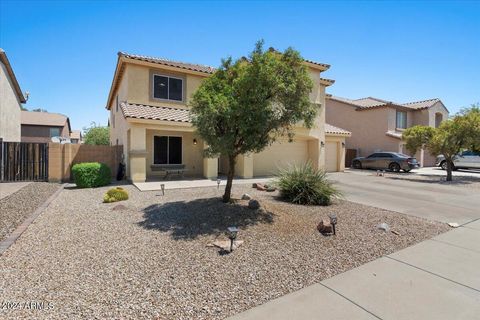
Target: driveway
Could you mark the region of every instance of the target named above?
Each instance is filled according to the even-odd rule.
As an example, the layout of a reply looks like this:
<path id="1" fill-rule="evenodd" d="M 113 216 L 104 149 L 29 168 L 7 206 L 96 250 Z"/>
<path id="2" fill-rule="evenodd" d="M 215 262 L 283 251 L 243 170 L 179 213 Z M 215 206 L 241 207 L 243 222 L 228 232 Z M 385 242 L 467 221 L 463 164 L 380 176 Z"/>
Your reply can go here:
<path id="1" fill-rule="evenodd" d="M 339 187 L 344 193 L 347 200 L 380 208 L 447 223 L 454 222 L 464 224 L 480 218 L 480 198 L 478 194 L 478 189 L 451 185 L 425 184 L 409 181 L 391 179 L 375 176 L 375 171 L 349 171 L 345 173 L 335 173 L 329 174 L 330 178 L 337 183 Z"/>

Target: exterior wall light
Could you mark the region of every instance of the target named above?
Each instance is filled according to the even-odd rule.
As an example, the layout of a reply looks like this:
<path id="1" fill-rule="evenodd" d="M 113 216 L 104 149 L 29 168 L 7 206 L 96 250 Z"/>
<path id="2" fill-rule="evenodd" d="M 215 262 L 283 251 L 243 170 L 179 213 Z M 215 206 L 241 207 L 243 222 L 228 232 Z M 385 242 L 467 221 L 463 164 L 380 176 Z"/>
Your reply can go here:
<path id="1" fill-rule="evenodd" d="M 194 137 L 193 142 L 194 143 L 192 144 L 197 145 L 197 141 Z"/>
<path id="2" fill-rule="evenodd" d="M 345 148 L 345 142 L 342 142 L 342 148 Z"/>
<path id="3" fill-rule="evenodd" d="M 324 141 L 321 141 L 321 147 L 323 148 L 325 145 Z"/>

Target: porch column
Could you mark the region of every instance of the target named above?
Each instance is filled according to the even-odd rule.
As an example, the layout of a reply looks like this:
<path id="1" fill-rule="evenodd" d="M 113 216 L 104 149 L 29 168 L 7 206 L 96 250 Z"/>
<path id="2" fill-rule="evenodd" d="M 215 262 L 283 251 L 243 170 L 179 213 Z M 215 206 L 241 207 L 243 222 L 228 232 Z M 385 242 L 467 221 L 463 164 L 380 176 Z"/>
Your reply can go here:
<path id="1" fill-rule="evenodd" d="M 130 172 L 130 179 L 134 182 L 146 182 L 146 157 L 147 153 L 146 146 L 146 128 L 142 127 L 131 127 L 130 132 L 130 148 L 129 152 Z"/>
<path id="2" fill-rule="evenodd" d="M 322 160 L 321 153 L 324 152 L 325 147 L 321 147 L 321 141 L 318 139 L 313 139 L 308 141 L 308 153 L 309 159 L 314 169 L 324 169 L 324 163 L 322 163 Z"/>
<path id="3" fill-rule="evenodd" d="M 235 171 L 236 175 L 242 178 L 252 178 L 253 176 L 253 157 L 252 153 L 247 155 L 239 155 L 236 160 Z"/>
<path id="4" fill-rule="evenodd" d="M 218 177 L 218 157 L 212 158 L 208 158 L 204 157 L 203 160 L 203 174 L 204 178 L 210 179 L 214 179 Z M 204 142 L 204 148 L 205 150 L 207 146 Z"/>

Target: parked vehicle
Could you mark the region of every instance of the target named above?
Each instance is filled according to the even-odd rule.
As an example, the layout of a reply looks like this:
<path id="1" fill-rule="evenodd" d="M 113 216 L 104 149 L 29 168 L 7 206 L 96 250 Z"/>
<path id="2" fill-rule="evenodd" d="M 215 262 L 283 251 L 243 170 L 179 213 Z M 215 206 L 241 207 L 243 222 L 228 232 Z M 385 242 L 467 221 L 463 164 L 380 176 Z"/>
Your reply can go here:
<path id="1" fill-rule="evenodd" d="M 414 169 L 420 167 L 416 159 L 407 155 L 399 153 L 393 152 L 378 152 L 372 154 L 367 157 L 358 157 L 352 160 L 352 167 L 358 169 L 387 169 L 394 172 L 398 172 L 401 170 L 408 172 Z"/>
<path id="2" fill-rule="evenodd" d="M 476 169 L 480 169 L 480 152 L 469 151 L 464 151 L 455 157 L 453 163 L 453 170 L 460 169 L 468 169 L 472 168 Z M 436 162 L 436 166 L 440 167 L 444 170 L 448 169 L 447 168 L 447 163 L 443 155 L 438 155 Z"/>

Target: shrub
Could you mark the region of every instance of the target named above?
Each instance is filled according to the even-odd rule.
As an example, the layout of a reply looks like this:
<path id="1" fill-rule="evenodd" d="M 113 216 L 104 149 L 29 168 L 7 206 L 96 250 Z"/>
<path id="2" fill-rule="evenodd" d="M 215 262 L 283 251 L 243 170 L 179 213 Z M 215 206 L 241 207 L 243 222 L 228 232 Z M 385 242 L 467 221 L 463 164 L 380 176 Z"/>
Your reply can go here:
<path id="1" fill-rule="evenodd" d="M 75 164 L 72 168 L 72 172 L 74 180 L 78 188 L 86 188 L 97 187 L 106 185 L 110 184 L 111 180 L 111 173 L 110 169 L 106 164 L 95 162 L 88 163 L 83 163 Z"/>
<path id="2" fill-rule="evenodd" d="M 128 198 L 128 192 L 124 189 L 120 187 L 116 187 L 109 190 L 105 194 L 103 198 L 104 202 L 107 203 L 120 201 L 127 200 Z"/>
<path id="3" fill-rule="evenodd" d="M 307 205 L 330 205 L 333 198 L 337 198 L 341 196 L 341 192 L 333 186 L 331 182 L 327 179 L 325 171 L 314 169 L 310 163 L 307 163 L 300 166 L 295 165 L 279 171 L 275 183 L 280 191 L 280 196 L 285 200 L 293 203 Z"/>

